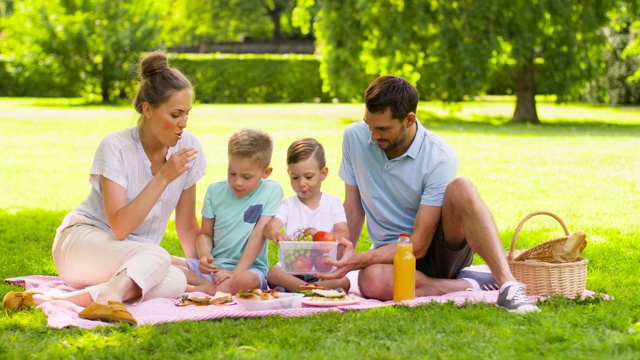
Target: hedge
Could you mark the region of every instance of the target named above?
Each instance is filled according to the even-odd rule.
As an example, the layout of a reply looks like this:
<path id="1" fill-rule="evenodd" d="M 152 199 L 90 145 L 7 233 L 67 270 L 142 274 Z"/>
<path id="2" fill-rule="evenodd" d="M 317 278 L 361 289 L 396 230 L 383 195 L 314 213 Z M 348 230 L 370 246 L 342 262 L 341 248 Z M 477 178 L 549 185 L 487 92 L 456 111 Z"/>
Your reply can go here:
<path id="1" fill-rule="evenodd" d="M 204 103 L 269 103 L 329 101 L 328 95 L 322 93 L 322 83 L 319 73 L 319 59 L 313 55 L 286 54 L 282 55 L 264 54 L 249 54 L 245 55 L 227 54 L 169 54 L 169 60 L 171 65 L 181 70 L 194 84 L 197 101 Z M 68 97 L 87 96 L 87 94 L 70 93 L 70 89 L 83 87 L 52 81 L 51 76 L 21 71 L 23 64 L 14 64 L 5 58 L 0 58 L 0 96 L 28 96 L 32 97 L 63 96 Z M 130 74 L 123 74 L 123 79 L 132 78 Z"/>

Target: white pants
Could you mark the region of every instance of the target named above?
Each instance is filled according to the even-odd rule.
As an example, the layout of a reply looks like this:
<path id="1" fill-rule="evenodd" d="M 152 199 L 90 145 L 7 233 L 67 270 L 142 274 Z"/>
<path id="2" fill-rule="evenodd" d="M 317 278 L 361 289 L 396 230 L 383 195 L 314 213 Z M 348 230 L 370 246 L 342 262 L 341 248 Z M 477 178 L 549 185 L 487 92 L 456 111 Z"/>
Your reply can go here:
<path id="1" fill-rule="evenodd" d="M 138 301 L 162 297 L 169 297 L 178 298 L 186 289 L 187 281 L 183 272 L 177 268 L 171 265 L 171 258 L 169 252 L 157 245 L 125 240 L 118 240 L 111 234 L 95 226 L 83 224 L 77 224 L 60 231 L 55 237 L 52 250 L 54 263 L 60 277 L 67 285 L 79 289 L 87 289 L 94 300 L 106 287 L 109 280 L 125 269 L 128 276 L 142 289 L 142 296 Z"/>

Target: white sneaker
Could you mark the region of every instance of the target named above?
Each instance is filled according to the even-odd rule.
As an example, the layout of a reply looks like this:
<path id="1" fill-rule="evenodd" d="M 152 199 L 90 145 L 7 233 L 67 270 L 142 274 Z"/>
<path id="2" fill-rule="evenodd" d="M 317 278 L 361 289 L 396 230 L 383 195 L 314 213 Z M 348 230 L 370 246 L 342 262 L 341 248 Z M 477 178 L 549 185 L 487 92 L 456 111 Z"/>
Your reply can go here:
<path id="1" fill-rule="evenodd" d="M 539 312 L 540 310 L 536 305 L 531 302 L 527 296 L 524 287 L 520 284 L 515 285 L 511 285 L 501 290 L 498 297 L 497 306 L 505 308 L 510 312 L 522 315 L 534 312 Z"/>

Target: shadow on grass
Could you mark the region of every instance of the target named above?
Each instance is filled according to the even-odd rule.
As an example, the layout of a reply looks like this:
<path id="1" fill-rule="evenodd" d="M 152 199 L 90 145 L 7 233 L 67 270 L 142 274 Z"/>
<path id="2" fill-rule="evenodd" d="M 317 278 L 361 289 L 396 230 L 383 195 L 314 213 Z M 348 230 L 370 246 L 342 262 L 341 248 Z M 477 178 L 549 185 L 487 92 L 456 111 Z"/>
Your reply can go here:
<path id="1" fill-rule="evenodd" d="M 12 214 L 0 209 L 0 247 L 1 251 L 0 260 L 3 265 L 0 269 L 0 275 L 2 279 L 11 277 L 37 274 L 42 275 L 56 275 L 57 273 L 53 264 L 51 249 L 56 230 L 67 212 L 63 211 L 54 211 L 43 209 L 30 209 Z"/>
<path id="2" fill-rule="evenodd" d="M 597 121 L 592 120 L 584 121 L 578 121 L 574 119 L 556 119 L 540 125 L 534 125 L 526 123 L 510 123 L 510 117 L 502 116 L 475 116 L 471 119 L 450 115 L 443 116 L 429 111 L 418 111 L 418 117 L 423 125 L 428 129 L 435 131 L 446 131 L 476 133 L 488 133 L 509 135 L 538 136 L 550 137 L 555 136 L 626 136 L 640 136 L 640 118 L 638 124 L 623 124 L 610 121 Z"/>

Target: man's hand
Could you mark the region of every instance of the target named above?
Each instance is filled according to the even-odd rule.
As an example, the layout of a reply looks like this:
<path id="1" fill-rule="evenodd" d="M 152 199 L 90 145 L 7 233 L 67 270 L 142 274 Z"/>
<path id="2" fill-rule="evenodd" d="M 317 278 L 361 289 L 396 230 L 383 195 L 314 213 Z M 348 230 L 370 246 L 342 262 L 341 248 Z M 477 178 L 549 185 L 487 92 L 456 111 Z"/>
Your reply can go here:
<path id="1" fill-rule="evenodd" d="M 353 261 L 356 254 L 353 246 L 352 242 L 343 237 L 337 240 L 339 245 L 344 247 L 343 255 L 340 259 L 335 261 L 330 259 L 328 259 L 325 261 L 327 265 L 335 266 L 337 270 L 327 273 L 321 273 L 315 274 L 312 276 L 322 279 L 328 280 L 333 279 L 337 279 L 345 277 L 347 273 L 356 268 Z"/>

